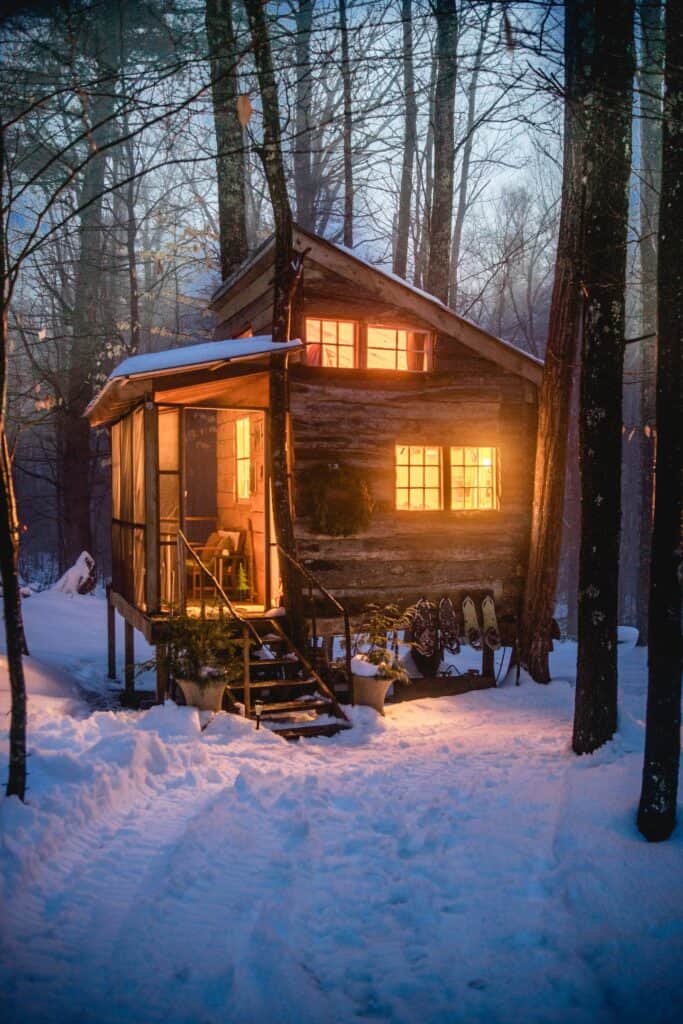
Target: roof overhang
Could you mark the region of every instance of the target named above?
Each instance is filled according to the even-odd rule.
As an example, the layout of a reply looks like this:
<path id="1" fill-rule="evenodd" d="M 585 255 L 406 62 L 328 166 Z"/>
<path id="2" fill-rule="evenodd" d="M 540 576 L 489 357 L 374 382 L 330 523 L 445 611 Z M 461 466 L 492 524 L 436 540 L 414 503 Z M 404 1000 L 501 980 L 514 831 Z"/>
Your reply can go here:
<path id="1" fill-rule="evenodd" d="M 116 421 L 150 393 L 154 400 L 161 400 L 174 389 L 177 395 L 185 388 L 189 396 L 193 389 L 203 384 L 205 393 L 217 394 L 220 390 L 220 382 L 243 376 L 261 373 L 269 368 L 270 356 L 280 353 L 288 353 L 302 347 L 302 342 L 296 339 L 283 343 L 277 343 L 266 337 L 209 342 L 130 357 L 118 365 L 84 412 L 92 427 L 102 426 Z M 206 384 L 213 385 L 207 390 Z"/>

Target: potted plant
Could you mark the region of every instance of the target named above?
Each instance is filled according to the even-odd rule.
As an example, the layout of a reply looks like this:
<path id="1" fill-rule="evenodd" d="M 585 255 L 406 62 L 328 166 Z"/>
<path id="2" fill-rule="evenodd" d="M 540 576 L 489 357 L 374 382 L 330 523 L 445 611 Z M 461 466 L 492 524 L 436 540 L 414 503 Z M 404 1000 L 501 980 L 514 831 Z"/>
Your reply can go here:
<path id="1" fill-rule="evenodd" d="M 226 686 L 243 678 L 242 640 L 238 637 L 232 624 L 224 621 L 180 616 L 169 620 L 165 658 L 168 671 L 183 692 L 186 704 L 205 710 L 220 711 Z"/>
<path id="2" fill-rule="evenodd" d="M 404 615 L 398 606 L 393 604 L 386 605 L 368 604 L 364 611 L 360 630 L 355 639 L 351 662 L 354 703 L 372 707 L 384 716 L 384 700 L 391 685 L 397 681 L 409 682 L 410 678 L 399 658 L 397 631 L 404 625 Z"/>

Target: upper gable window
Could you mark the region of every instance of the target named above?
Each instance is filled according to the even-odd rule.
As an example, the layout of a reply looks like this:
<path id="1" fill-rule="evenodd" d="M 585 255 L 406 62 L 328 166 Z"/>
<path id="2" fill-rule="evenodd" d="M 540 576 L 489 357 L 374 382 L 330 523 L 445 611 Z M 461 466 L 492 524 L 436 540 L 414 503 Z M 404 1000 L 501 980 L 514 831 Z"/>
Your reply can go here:
<path id="1" fill-rule="evenodd" d="M 427 334 L 403 329 L 379 326 L 367 326 L 367 349 L 366 364 L 368 368 L 422 371 L 427 370 Z"/>
<path id="2" fill-rule="evenodd" d="M 355 324 L 351 322 L 311 318 L 306 318 L 306 363 L 311 366 L 354 368 L 356 364 Z"/>

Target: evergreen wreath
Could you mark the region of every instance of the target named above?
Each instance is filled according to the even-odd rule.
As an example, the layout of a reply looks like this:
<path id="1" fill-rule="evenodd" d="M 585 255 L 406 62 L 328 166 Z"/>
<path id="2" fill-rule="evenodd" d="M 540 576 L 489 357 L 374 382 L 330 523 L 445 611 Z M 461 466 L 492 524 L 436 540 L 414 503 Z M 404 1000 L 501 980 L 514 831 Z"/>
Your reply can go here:
<path id="1" fill-rule="evenodd" d="M 346 536 L 354 534 L 368 526 L 370 522 L 374 504 L 368 483 L 362 473 L 354 467 L 341 463 L 317 464 L 311 468 L 307 490 L 308 504 L 313 532 L 337 536 Z"/>

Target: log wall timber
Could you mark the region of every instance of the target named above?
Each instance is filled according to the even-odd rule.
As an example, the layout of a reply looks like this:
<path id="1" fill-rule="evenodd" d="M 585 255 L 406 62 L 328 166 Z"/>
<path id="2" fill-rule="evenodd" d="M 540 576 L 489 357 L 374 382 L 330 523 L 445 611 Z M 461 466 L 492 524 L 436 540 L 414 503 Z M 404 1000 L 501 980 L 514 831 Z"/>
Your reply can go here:
<path id="1" fill-rule="evenodd" d="M 327 587 L 354 610 L 369 600 L 413 601 L 424 594 L 434 597 L 463 590 L 492 591 L 503 609 L 517 611 L 526 568 L 535 439 L 535 397 L 517 377 L 491 367 L 490 363 L 471 357 L 468 367 L 461 360 L 457 373 L 384 373 L 380 371 L 339 371 L 300 367 L 291 368 L 291 398 L 297 514 L 296 525 L 299 554 Z M 493 445 L 498 448 L 500 463 L 500 509 L 495 511 L 395 511 L 395 444 L 433 445 Z M 370 526 L 354 537 L 330 537 L 312 533 L 305 503 L 306 483 L 317 463 L 344 462 L 364 472 L 370 484 L 376 506 Z"/>

